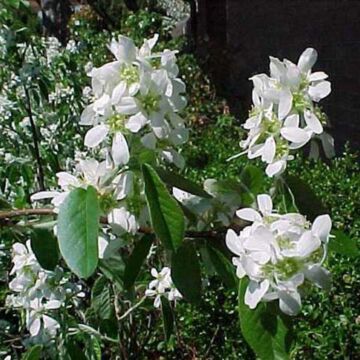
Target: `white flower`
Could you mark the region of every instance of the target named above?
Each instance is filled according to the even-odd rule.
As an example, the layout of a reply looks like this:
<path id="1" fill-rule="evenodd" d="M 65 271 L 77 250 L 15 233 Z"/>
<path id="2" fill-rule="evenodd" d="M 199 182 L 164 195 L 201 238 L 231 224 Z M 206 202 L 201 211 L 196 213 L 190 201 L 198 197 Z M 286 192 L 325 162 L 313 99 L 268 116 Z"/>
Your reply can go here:
<path id="1" fill-rule="evenodd" d="M 286 59 L 282 61 L 270 56 L 270 76 L 263 74 L 256 75 L 251 78 L 254 84 L 253 95 L 253 107 L 243 127 L 248 131 L 248 137 L 239 144 L 245 150 L 232 158 L 246 153 L 249 159 L 260 157 L 263 162 L 267 163 L 266 174 L 271 177 L 280 174 L 285 170 L 287 161 L 294 159 L 290 151 L 303 147 L 312 139 L 320 136 L 324 141 L 324 149 L 327 155 L 332 155 L 330 135 L 324 133 L 324 128 L 327 124 L 326 116 L 317 105 L 319 101 L 329 95 L 331 87 L 326 74 L 322 72 L 311 73 L 311 69 L 317 58 L 317 51 L 308 47 L 300 57 L 297 65 Z M 318 149 L 312 148 L 312 157 Z"/>
<path id="2" fill-rule="evenodd" d="M 172 147 L 180 145 L 186 142 L 188 138 L 188 131 L 185 127 L 183 119 L 176 114 L 186 106 L 186 101 L 184 96 L 185 86 L 181 79 L 177 78 L 178 70 L 174 51 L 166 50 L 161 53 L 152 53 L 158 37 L 156 34 L 152 39 L 145 40 L 141 48 L 137 48 L 131 39 L 124 36 L 119 36 L 118 40 L 113 39 L 108 47 L 117 60 L 93 69 L 89 73 L 92 79 L 92 91 L 94 95 L 94 101 L 85 108 L 81 116 L 80 125 L 92 126 L 85 136 L 85 145 L 90 148 L 94 148 L 103 144 L 110 147 L 113 160 L 116 165 L 125 165 L 129 161 L 130 151 L 125 137 L 141 132 L 142 142 L 144 146 L 155 150 L 159 139 L 163 143 L 159 151 L 163 158 L 181 168 L 184 162 L 182 158 Z M 164 143 L 168 144 L 164 149 Z"/>
<path id="3" fill-rule="evenodd" d="M 32 337 L 37 337 L 39 342 L 47 342 L 56 336 L 57 330 L 60 326 L 58 322 L 54 317 L 58 309 L 64 306 L 67 295 L 71 296 L 77 292 L 78 286 L 70 283 L 63 276 L 63 271 L 59 266 L 53 271 L 46 271 L 41 268 L 34 255 L 31 248 L 30 241 L 27 241 L 26 246 L 20 243 L 14 243 L 13 248 L 12 261 L 14 265 L 10 274 L 15 276 L 9 284 L 9 289 L 16 293 L 8 295 L 6 299 L 6 306 L 25 310 L 25 314 L 26 326 Z"/>
<path id="4" fill-rule="evenodd" d="M 312 225 L 301 215 L 293 213 L 281 214 L 274 212 L 272 201 L 269 195 L 264 194 L 257 196 L 258 210 L 250 208 L 240 209 L 236 213 L 241 219 L 252 222 L 252 225 L 245 227 L 238 236 L 233 230 L 229 229 L 226 236 L 226 245 L 235 255 L 233 262 L 237 269 L 236 273 L 240 279 L 247 275 L 250 280 L 245 296 L 245 302 L 251 309 L 255 308 L 260 301 L 269 301 L 278 299 L 280 308 L 285 314 L 294 315 L 300 311 L 301 305 L 301 300 L 298 288 L 307 280 L 322 288 L 329 288 L 330 284 L 329 272 L 321 266 L 326 256 L 327 246 L 331 228 L 331 218 L 327 215 L 318 216 Z"/>
<path id="5" fill-rule="evenodd" d="M 169 267 L 165 267 L 159 272 L 154 268 L 151 269 L 151 274 L 155 279 L 149 283 L 148 288 L 145 292 L 146 297 L 154 297 L 154 307 L 159 308 L 161 304 L 161 297 L 164 296 L 170 301 L 176 302 L 177 300 L 182 299 L 181 293 L 177 290 L 172 281 L 171 276 L 171 271 Z"/>

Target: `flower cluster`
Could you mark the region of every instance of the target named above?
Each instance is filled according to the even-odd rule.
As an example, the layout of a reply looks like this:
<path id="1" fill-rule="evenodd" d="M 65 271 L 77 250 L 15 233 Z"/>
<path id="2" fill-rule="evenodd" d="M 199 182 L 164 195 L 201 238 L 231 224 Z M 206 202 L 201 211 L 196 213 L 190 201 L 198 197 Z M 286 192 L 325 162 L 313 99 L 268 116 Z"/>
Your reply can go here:
<path id="1" fill-rule="evenodd" d="M 323 130 L 327 123 L 327 118 L 318 105 L 319 101 L 329 95 L 331 91 L 331 83 L 326 80 L 328 76 L 322 71 L 312 73 L 311 69 L 317 60 L 317 53 L 315 49 L 309 48 L 302 53 L 296 65 L 287 59 L 281 60 L 270 56 L 270 76 L 263 74 L 254 75 L 251 79 L 254 85 L 252 96 L 253 100 L 253 106 L 244 127 L 248 132 L 248 138 L 240 142 L 240 146 L 245 150 L 249 159 L 260 157 L 263 162 L 267 163 L 266 174 L 272 176 L 279 174 L 285 170 L 287 161 L 293 159 L 290 150 L 301 148 L 316 136 L 320 137 L 326 154 L 330 157 L 333 153 L 333 138 Z M 319 152 L 316 143 L 312 141 L 312 156 Z"/>
<path id="2" fill-rule="evenodd" d="M 60 326 L 56 318 L 56 310 L 64 306 L 67 298 L 76 294 L 81 296 L 81 287 L 71 283 L 64 277 L 63 271 L 59 266 L 53 271 L 47 271 L 41 268 L 31 248 L 30 241 L 27 241 L 26 246 L 20 243 L 13 244 L 13 267 L 9 275 L 16 275 L 9 284 L 9 287 L 15 294 L 8 295 L 6 302 L 7 306 L 25 310 L 25 315 L 26 326 L 32 338 L 38 342 L 46 342 L 55 337 L 57 331 Z"/>
<path id="3" fill-rule="evenodd" d="M 117 41 L 113 39 L 109 47 L 116 60 L 106 64 L 99 68 L 93 68 L 90 73 L 92 80 L 93 102 L 85 108 L 82 114 L 80 125 L 92 126 L 85 136 L 85 145 L 90 148 L 95 148 L 104 142 L 111 147 L 110 156 L 116 165 L 125 165 L 129 160 L 129 143 L 126 137 L 131 138 L 132 134 L 139 133 L 141 145 L 145 148 L 159 152 L 160 157 L 180 167 L 184 167 L 184 160 L 172 147 L 185 143 L 188 138 L 188 131 L 185 127 L 183 119 L 177 114 L 186 106 L 186 101 L 183 95 L 185 91 L 185 85 L 178 77 L 178 68 L 176 64 L 176 52 L 168 50 L 158 53 L 153 53 L 152 50 L 156 44 L 158 37 L 156 34 L 152 39 L 145 40 L 141 48 L 137 48 L 131 39 L 120 35 Z"/>
<path id="4" fill-rule="evenodd" d="M 240 279 L 247 275 L 250 280 L 245 295 L 245 302 L 251 309 L 255 308 L 260 301 L 269 301 L 278 299 L 280 308 L 285 314 L 294 315 L 300 311 L 301 305 L 300 288 L 307 280 L 322 288 L 328 288 L 330 284 L 329 272 L 321 266 L 326 256 L 329 237 L 332 224 L 329 215 L 319 215 L 311 225 L 302 214 L 290 213 L 281 215 L 273 211 L 273 205 L 270 196 L 263 194 L 257 197 L 259 212 L 251 208 L 245 208 L 237 211 L 237 217 L 253 223 L 249 226 L 245 227 L 238 236 L 233 230 L 229 229 L 226 236 L 227 247 L 237 256 L 233 258 L 233 263 L 237 269 L 237 275 Z"/>
<path id="5" fill-rule="evenodd" d="M 79 160 L 75 170 L 76 176 L 66 172 L 60 172 L 56 174 L 61 191 L 44 191 L 34 194 L 31 198 L 32 202 L 45 199 L 50 199 L 56 213 L 60 206 L 71 191 L 76 188 L 86 188 L 92 185 L 97 191 L 101 212 L 107 216 L 109 226 L 114 234 L 119 235 L 126 232 L 132 234 L 136 233 L 138 226 L 135 216 L 128 211 L 125 206 L 125 199 L 132 191 L 133 172 L 125 171 L 119 174 L 114 166 L 105 161 L 99 162 L 93 159 Z M 109 243 L 103 235 L 99 239 L 99 254 L 101 259 Z"/>
<path id="6" fill-rule="evenodd" d="M 154 297 L 154 307 L 159 308 L 161 304 L 161 298 L 162 296 L 166 297 L 169 301 L 173 301 L 175 302 L 180 299 L 182 299 L 182 295 L 174 285 L 171 276 L 171 271 L 169 267 L 165 267 L 159 272 L 154 268 L 151 269 L 151 274 L 155 279 L 150 282 L 148 288 L 145 292 L 146 297 Z"/>

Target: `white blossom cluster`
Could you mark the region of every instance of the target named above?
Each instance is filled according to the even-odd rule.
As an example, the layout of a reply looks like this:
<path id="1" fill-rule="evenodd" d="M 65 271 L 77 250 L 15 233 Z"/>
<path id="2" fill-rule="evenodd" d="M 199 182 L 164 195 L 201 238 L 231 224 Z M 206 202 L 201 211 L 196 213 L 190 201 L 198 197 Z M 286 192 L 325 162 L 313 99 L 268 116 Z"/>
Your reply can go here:
<path id="1" fill-rule="evenodd" d="M 146 297 L 154 297 L 154 306 L 158 309 L 161 305 L 161 297 L 163 296 L 170 301 L 175 301 L 182 299 L 182 295 L 174 285 L 171 276 L 171 268 L 165 267 L 159 272 L 154 268 L 151 269 L 151 275 L 156 278 L 149 283 L 148 288 L 145 292 Z"/>
<path id="2" fill-rule="evenodd" d="M 271 197 L 265 194 L 257 196 L 259 212 L 251 208 L 239 209 L 236 214 L 241 219 L 252 222 L 252 224 L 244 228 L 239 235 L 229 228 L 226 237 L 227 247 L 236 255 L 232 260 L 237 269 L 236 273 L 240 279 L 247 275 L 250 280 L 245 295 L 245 302 L 251 309 L 255 308 L 260 301 L 270 301 L 278 299 L 280 310 L 289 315 L 295 315 L 301 310 L 301 287 L 307 280 L 322 288 L 330 288 L 330 273 L 321 266 L 326 257 L 329 238 L 332 224 L 329 215 L 318 216 L 312 224 L 303 216 L 297 213 L 279 214 L 274 212 Z"/>
<path id="3" fill-rule="evenodd" d="M 325 153 L 330 158 L 333 154 L 333 138 L 328 134 L 324 132 L 324 128 L 327 124 L 327 118 L 318 105 L 318 102 L 329 95 L 331 91 L 331 85 L 326 74 L 322 71 L 312 72 L 312 68 L 317 59 L 316 49 L 308 48 L 302 54 L 296 64 L 286 59 L 282 61 L 270 56 L 270 77 L 266 74 L 259 74 L 251 77 L 254 87 L 252 94 L 253 106 L 250 112 L 250 116 L 245 122 L 244 127 L 248 132 L 248 138 L 240 142 L 240 146 L 244 149 L 249 159 L 260 157 L 262 161 L 267 164 L 266 173 L 270 177 L 281 173 L 285 170 L 287 161 L 293 159 L 290 151 L 302 147 L 315 137 L 319 137 L 323 145 Z M 318 155 L 319 151 L 317 144 L 313 141 L 311 152 L 312 157 Z"/>
<path id="4" fill-rule="evenodd" d="M 153 53 L 152 50 L 156 44 L 159 35 L 155 35 L 152 39 L 145 40 L 141 48 L 137 48 L 131 39 L 124 36 L 119 36 L 118 40 L 113 39 L 109 47 L 116 60 L 106 64 L 99 68 L 93 68 L 90 73 L 94 98 L 93 102 L 85 108 L 82 114 L 80 125 L 92 126 L 85 136 L 85 145 L 90 148 L 95 148 L 104 144 L 111 147 L 111 158 L 116 165 L 125 165 L 129 160 L 129 138 L 134 134 L 139 134 L 142 146 L 159 153 L 160 157 L 180 167 L 184 167 L 184 159 L 173 147 L 187 142 L 188 136 L 188 131 L 185 127 L 183 119 L 177 114 L 186 106 L 185 91 L 185 85 L 178 77 L 178 67 L 176 63 L 176 51 L 165 50 L 160 53 Z"/>
<path id="5" fill-rule="evenodd" d="M 9 284 L 9 289 L 15 293 L 8 295 L 6 301 L 6 305 L 12 307 L 25 311 L 25 317 L 26 327 L 34 341 L 43 343 L 48 341 L 55 337 L 60 326 L 57 317 L 56 310 L 64 306 L 66 299 L 72 296 L 81 296 L 81 286 L 70 283 L 64 276 L 63 270 L 59 267 L 52 271 L 47 271 L 41 268 L 31 248 L 30 241 L 27 241 L 26 246 L 21 243 L 17 243 L 13 244 L 13 253 L 12 257 L 13 267 L 9 275 L 15 275 Z"/>
<path id="6" fill-rule="evenodd" d="M 79 160 L 75 170 L 75 175 L 65 172 L 60 172 L 56 174 L 60 190 L 52 191 L 44 191 L 34 194 L 31 198 L 32 201 L 37 201 L 45 199 L 50 199 L 55 211 L 58 212 L 60 206 L 71 191 L 76 188 L 86 188 L 92 185 L 97 191 L 101 210 L 103 214 L 107 215 L 109 225 L 114 234 L 120 235 L 126 232 L 132 234 L 136 233 L 139 225 L 134 215 L 127 210 L 123 203 L 125 199 L 132 191 L 133 172 L 125 171 L 117 175 L 117 168 L 105 161 L 99 162 L 94 159 L 87 159 L 85 160 Z M 99 253 L 101 259 L 105 251 L 109 244 L 105 236 L 99 237 Z"/>

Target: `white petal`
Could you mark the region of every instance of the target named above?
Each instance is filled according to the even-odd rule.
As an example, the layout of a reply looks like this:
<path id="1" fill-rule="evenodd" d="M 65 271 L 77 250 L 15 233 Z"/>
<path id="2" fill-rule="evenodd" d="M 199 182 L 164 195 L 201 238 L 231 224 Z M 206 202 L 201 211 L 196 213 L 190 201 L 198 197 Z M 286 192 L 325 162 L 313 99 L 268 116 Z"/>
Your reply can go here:
<path id="1" fill-rule="evenodd" d="M 39 332 L 41 327 L 41 323 L 39 318 L 35 318 L 32 322 L 31 320 L 30 326 L 28 328 L 29 331 L 32 336 L 36 336 Z"/>
<path id="2" fill-rule="evenodd" d="M 136 56 L 136 48 L 133 42 L 130 38 L 121 35 L 118 37 L 118 41 L 114 40 L 113 39 L 109 47 L 110 51 L 113 53 L 117 60 L 128 63 L 130 63 L 135 60 Z"/>
<path id="3" fill-rule="evenodd" d="M 109 129 L 107 125 L 97 125 L 88 131 L 85 136 L 84 142 L 85 146 L 92 148 L 98 146 L 106 137 L 109 131 Z"/>
<path id="4" fill-rule="evenodd" d="M 139 110 L 139 109 L 135 100 L 133 97 L 123 97 L 116 107 L 116 109 L 119 113 L 123 114 L 128 115 L 136 114 Z"/>
<path id="5" fill-rule="evenodd" d="M 80 186 L 79 180 L 74 176 L 66 172 L 58 172 L 56 175 L 58 179 L 58 185 L 63 189 L 69 190 L 69 187 L 76 187 Z"/>
<path id="6" fill-rule="evenodd" d="M 308 110 L 306 110 L 304 114 L 305 121 L 308 127 L 316 134 L 321 134 L 323 131 L 323 127 L 320 121 L 314 113 Z"/>
<path id="7" fill-rule="evenodd" d="M 313 86 L 310 86 L 309 89 L 309 94 L 313 101 L 317 102 L 329 95 L 331 91 L 331 83 L 328 81 L 323 81 Z"/>
<path id="8" fill-rule="evenodd" d="M 251 208 L 244 208 L 236 211 L 236 215 L 240 218 L 251 222 L 257 221 L 261 221 L 262 218 L 260 214 L 255 210 Z"/>
<path id="9" fill-rule="evenodd" d="M 93 108 L 93 104 L 91 104 L 84 109 L 81 115 L 81 116 L 79 124 L 82 125 L 93 125 L 94 123 L 96 114 Z"/>
<path id="10" fill-rule="evenodd" d="M 317 59 L 317 52 L 315 49 L 311 48 L 307 48 L 301 55 L 298 61 L 298 66 L 301 71 L 306 73 L 312 68 L 315 63 Z"/>
<path id="11" fill-rule="evenodd" d="M 149 133 L 145 135 L 141 138 L 141 143 L 142 143 L 144 147 L 154 150 L 156 146 L 156 141 L 157 141 L 155 136 L 153 133 Z"/>
<path id="12" fill-rule="evenodd" d="M 329 290 L 331 286 L 331 277 L 330 272 L 319 265 L 315 264 L 316 265 L 310 266 L 306 271 L 305 269 L 305 274 L 306 278 L 313 282 L 316 285 L 321 288 L 325 290 Z"/>
<path id="13" fill-rule="evenodd" d="M 227 231 L 226 238 L 226 244 L 227 246 L 234 254 L 239 255 L 243 254 L 244 252 L 244 250 L 241 241 L 239 237 L 235 232 L 234 230 L 230 229 Z"/>
<path id="14" fill-rule="evenodd" d="M 310 138 L 310 134 L 304 130 L 300 128 L 292 127 L 285 127 L 280 130 L 282 137 L 283 137 L 287 140 L 296 143 L 302 143 L 306 142 L 311 139 Z"/>
<path id="15" fill-rule="evenodd" d="M 112 147 L 112 157 L 116 165 L 124 165 L 128 163 L 130 157 L 128 145 L 126 140 L 123 134 L 119 132 L 117 132 L 113 140 Z"/>
<path id="16" fill-rule="evenodd" d="M 131 132 L 136 133 L 141 129 L 144 127 L 147 122 L 147 118 L 141 113 L 140 112 L 130 117 L 127 123 L 126 123 L 125 127 L 131 131 Z"/>
<path id="17" fill-rule="evenodd" d="M 270 177 L 272 177 L 284 171 L 286 167 L 286 161 L 284 160 L 280 160 L 268 165 L 266 168 L 266 174 Z"/>
<path id="18" fill-rule="evenodd" d="M 263 215 L 268 214 L 269 214 L 272 212 L 273 206 L 272 200 L 270 196 L 266 194 L 261 194 L 257 196 L 257 199 L 258 207 L 260 211 Z"/>
<path id="19" fill-rule="evenodd" d="M 114 89 L 111 98 L 111 102 L 113 105 L 117 105 L 121 100 L 121 99 L 124 95 L 126 90 L 126 83 L 125 81 L 121 81 Z"/>
<path id="20" fill-rule="evenodd" d="M 287 116 L 290 111 L 292 107 L 292 102 L 293 98 L 290 90 L 289 89 L 285 89 L 281 91 L 280 96 L 279 107 L 278 112 L 278 116 L 280 120 L 281 120 Z"/>
<path id="21" fill-rule="evenodd" d="M 30 196 L 31 201 L 37 201 L 39 200 L 53 198 L 59 194 L 59 192 L 55 191 L 43 191 L 36 193 Z"/>
<path id="22" fill-rule="evenodd" d="M 291 316 L 298 314 L 301 308 L 301 298 L 298 292 L 296 291 L 286 292 L 288 291 L 280 291 L 278 292 L 279 300 L 279 306 L 282 312 L 283 312 L 288 315 L 293 315 Z"/>
<path id="23" fill-rule="evenodd" d="M 249 306 L 252 309 L 256 308 L 257 305 L 265 294 L 269 288 L 269 281 L 265 280 L 260 283 L 251 280 L 246 290 L 245 295 L 245 304 Z"/>
<path id="24" fill-rule="evenodd" d="M 320 71 L 319 72 L 315 72 L 313 73 L 309 76 L 309 80 L 310 82 L 317 81 L 325 80 L 329 76 L 325 73 Z"/>
<path id="25" fill-rule="evenodd" d="M 272 136 L 266 139 L 262 154 L 262 161 L 269 163 L 271 163 L 273 160 L 275 156 L 276 150 L 276 144 L 274 139 Z"/>
<path id="26" fill-rule="evenodd" d="M 307 257 L 321 246 L 321 243 L 318 237 L 314 236 L 313 235 L 311 231 L 306 231 L 301 237 L 297 243 L 296 247 L 297 249 L 298 255 L 302 257 Z"/>
<path id="27" fill-rule="evenodd" d="M 314 221 L 313 225 L 312 226 L 312 233 L 319 237 L 322 242 L 327 243 L 329 238 L 330 233 L 332 226 L 332 222 L 330 216 L 326 214 L 327 215 L 322 215 L 317 217 Z"/>
<path id="28" fill-rule="evenodd" d="M 292 114 L 294 115 L 290 115 L 285 119 L 284 123 L 284 127 L 299 127 L 299 115 L 297 114 Z"/>

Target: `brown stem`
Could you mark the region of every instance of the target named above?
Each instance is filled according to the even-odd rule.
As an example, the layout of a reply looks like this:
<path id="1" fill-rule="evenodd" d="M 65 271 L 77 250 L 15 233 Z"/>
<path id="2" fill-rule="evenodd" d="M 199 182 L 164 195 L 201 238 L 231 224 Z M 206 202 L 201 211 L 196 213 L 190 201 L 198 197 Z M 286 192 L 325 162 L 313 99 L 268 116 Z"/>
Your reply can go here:
<path id="1" fill-rule="evenodd" d="M 36 208 L 34 209 L 18 209 L 14 210 L 0 211 L 0 226 L 10 226 L 15 224 L 9 220 L 15 217 L 27 216 L 46 215 L 57 215 L 52 208 Z M 218 239 L 223 237 L 227 229 L 228 228 L 221 228 L 208 231 L 188 231 L 185 233 L 185 237 L 190 238 L 214 238 Z M 149 227 L 140 227 L 138 232 L 145 234 L 150 234 L 154 233 L 153 229 Z M 107 224 L 107 219 L 103 216 L 100 220 L 103 224 Z"/>

